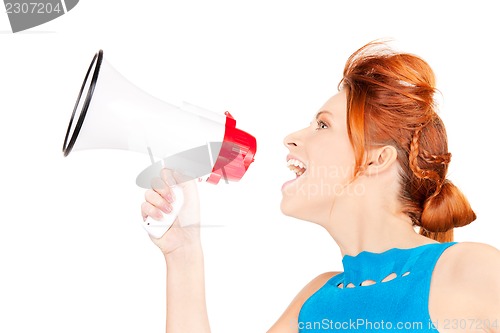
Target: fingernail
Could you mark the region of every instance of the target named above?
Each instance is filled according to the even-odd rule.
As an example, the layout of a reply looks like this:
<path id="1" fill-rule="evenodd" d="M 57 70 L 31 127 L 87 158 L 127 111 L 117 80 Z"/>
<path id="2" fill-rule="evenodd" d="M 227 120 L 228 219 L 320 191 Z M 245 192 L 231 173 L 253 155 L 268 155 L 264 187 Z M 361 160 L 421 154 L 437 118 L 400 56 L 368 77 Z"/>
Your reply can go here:
<path id="1" fill-rule="evenodd" d="M 172 207 L 169 205 L 165 205 L 164 208 L 167 213 L 170 213 L 172 211 Z"/>
<path id="2" fill-rule="evenodd" d="M 166 196 L 166 198 L 169 203 L 173 203 L 174 202 L 174 198 L 173 197 L 169 192 Z"/>

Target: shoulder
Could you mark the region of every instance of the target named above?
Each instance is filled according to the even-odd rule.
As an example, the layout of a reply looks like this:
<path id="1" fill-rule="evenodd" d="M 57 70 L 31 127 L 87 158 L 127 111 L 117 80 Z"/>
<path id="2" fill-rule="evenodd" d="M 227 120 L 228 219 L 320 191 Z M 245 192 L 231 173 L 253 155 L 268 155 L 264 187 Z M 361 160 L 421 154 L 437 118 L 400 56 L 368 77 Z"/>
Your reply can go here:
<path id="1" fill-rule="evenodd" d="M 301 308 L 305 301 L 322 287 L 329 279 L 342 272 L 328 272 L 319 275 L 313 279 L 306 285 L 302 289 L 295 297 L 287 308 L 278 320 L 267 333 L 278 333 L 298 332 L 298 316 Z"/>
<path id="2" fill-rule="evenodd" d="M 453 276 L 454 280 L 463 284 L 486 282 L 487 281 L 499 281 L 488 287 L 491 288 L 500 283 L 500 251 L 496 248 L 488 244 L 472 242 L 461 242 L 451 246 L 444 251 L 436 266 L 440 265 L 447 268 L 447 273 L 449 277 Z"/>
<path id="3" fill-rule="evenodd" d="M 473 242 L 460 242 L 449 247 L 444 251 L 436 264 L 432 278 L 431 290 L 434 301 L 442 307 L 446 307 L 460 315 L 473 315 L 478 318 L 485 318 L 500 313 L 500 251 L 491 245 Z"/>
<path id="4" fill-rule="evenodd" d="M 297 295 L 294 300 L 301 305 L 299 306 L 302 307 L 303 303 L 323 286 L 333 277 L 341 272 L 328 272 L 319 275 L 309 282 Z"/>

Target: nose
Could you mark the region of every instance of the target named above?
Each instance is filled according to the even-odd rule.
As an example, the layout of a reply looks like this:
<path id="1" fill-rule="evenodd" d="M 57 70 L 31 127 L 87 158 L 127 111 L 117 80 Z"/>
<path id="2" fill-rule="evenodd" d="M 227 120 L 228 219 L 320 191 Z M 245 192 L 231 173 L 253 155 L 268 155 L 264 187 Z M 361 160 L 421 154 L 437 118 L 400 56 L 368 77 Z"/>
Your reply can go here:
<path id="1" fill-rule="evenodd" d="M 300 141 L 299 139 L 299 135 L 298 135 L 300 131 L 296 131 L 296 132 L 291 133 L 284 138 L 283 143 L 284 144 L 286 148 L 297 147 Z"/>

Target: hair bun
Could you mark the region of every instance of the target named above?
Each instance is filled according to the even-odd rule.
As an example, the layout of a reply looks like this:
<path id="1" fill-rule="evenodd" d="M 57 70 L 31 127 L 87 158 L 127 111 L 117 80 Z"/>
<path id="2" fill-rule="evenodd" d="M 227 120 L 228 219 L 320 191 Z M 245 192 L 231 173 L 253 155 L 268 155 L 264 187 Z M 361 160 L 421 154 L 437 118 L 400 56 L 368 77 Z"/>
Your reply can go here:
<path id="1" fill-rule="evenodd" d="M 445 232 L 457 227 L 461 227 L 470 223 L 476 219 L 476 215 L 472 209 L 468 201 L 462 192 L 449 180 L 445 180 L 439 192 L 431 196 L 425 201 L 421 218 L 421 227 L 430 232 Z"/>

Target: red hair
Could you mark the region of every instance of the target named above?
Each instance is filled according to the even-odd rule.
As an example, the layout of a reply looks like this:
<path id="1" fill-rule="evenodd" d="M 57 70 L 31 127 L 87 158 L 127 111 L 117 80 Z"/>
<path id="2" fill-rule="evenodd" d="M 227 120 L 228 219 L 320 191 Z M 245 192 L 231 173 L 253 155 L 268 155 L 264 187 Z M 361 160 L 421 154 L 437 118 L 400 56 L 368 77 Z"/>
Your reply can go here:
<path id="1" fill-rule="evenodd" d="M 343 78 L 339 84 L 347 93 L 347 125 L 349 137 L 354 149 L 356 163 L 355 175 L 365 166 L 365 151 L 374 145 L 392 145 L 397 149 L 400 168 L 400 198 L 404 212 L 411 218 L 413 225 L 420 226 L 420 234 L 441 242 L 453 241 L 453 228 L 464 226 L 475 220 L 476 216 L 462 192 L 446 178 L 447 171 L 451 156 L 448 151 L 446 131 L 443 122 L 437 114 L 434 96 L 436 92 L 434 73 L 428 64 L 422 59 L 414 55 L 392 51 L 381 42 L 372 42 L 362 47 L 349 57 L 344 68 Z"/>

